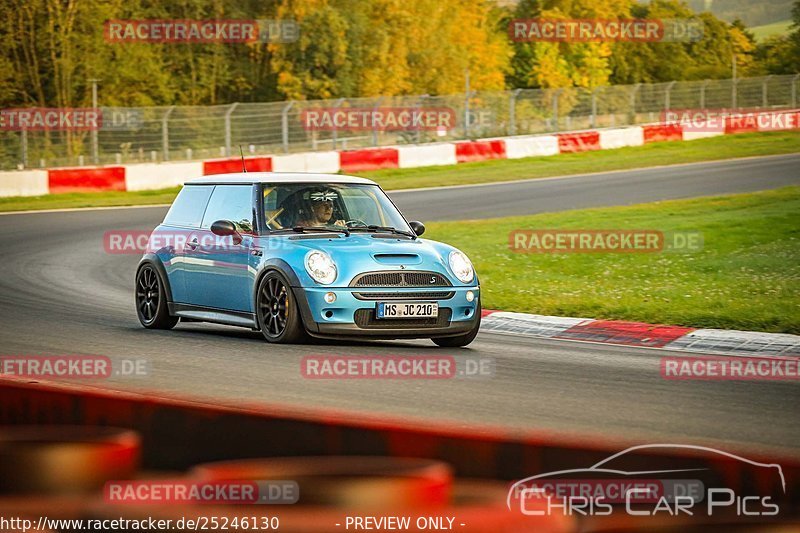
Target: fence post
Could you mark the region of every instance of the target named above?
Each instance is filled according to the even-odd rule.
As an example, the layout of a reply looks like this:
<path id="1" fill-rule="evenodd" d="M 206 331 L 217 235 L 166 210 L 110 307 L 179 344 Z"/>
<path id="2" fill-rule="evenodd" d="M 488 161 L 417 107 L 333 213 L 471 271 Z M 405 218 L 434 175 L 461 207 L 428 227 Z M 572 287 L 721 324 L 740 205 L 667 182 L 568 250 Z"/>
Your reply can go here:
<path id="1" fill-rule="evenodd" d="M 23 168 L 27 168 L 28 164 L 28 144 L 27 129 L 23 128 L 21 132 L 21 159 Z"/>
<path id="2" fill-rule="evenodd" d="M 701 109 L 705 109 L 705 99 L 706 89 L 707 85 L 711 82 L 707 79 L 705 80 L 704 80 L 700 88 L 700 97 L 699 108 Z"/>
<path id="3" fill-rule="evenodd" d="M 471 93 L 470 88 L 470 75 L 468 67 L 465 71 L 465 91 L 464 114 L 464 139 L 469 139 L 469 102 Z"/>
<path id="4" fill-rule="evenodd" d="M 231 115 L 232 113 L 238 105 L 238 102 L 232 104 L 228 109 L 225 114 L 225 153 L 226 157 L 231 157 Z"/>
<path id="5" fill-rule="evenodd" d="M 739 106 L 737 105 L 738 93 L 738 81 L 737 77 L 732 79 L 731 100 L 731 109 L 735 110 Z"/>
<path id="6" fill-rule="evenodd" d="M 590 123 L 592 128 L 597 128 L 597 94 L 598 88 L 596 87 L 592 89 L 591 96 L 591 121 Z"/>
<path id="7" fill-rule="evenodd" d="M 516 89 L 511 91 L 509 101 L 509 120 L 508 135 L 516 135 L 516 100 L 522 89 Z"/>
<path id="8" fill-rule="evenodd" d="M 420 96 L 417 104 L 417 108 L 421 114 L 422 111 L 422 106 L 424 102 L 430 95 L 426 94 Z M 416 134 L 416 144 L 421 144 L 421 128 L 417 127 Z"/>
<path id="9" fill-rule="evenodd" d="M 335 119 L 332 125 L 332 148 L 334 151 L 337 147 L 338 133 Z M 345 98 L 341 98 L 333 105 L 336 113 L 341 106 L 341 105 L 345 100 Z"/>
<path id="10" fill-rule="evenodd" d="M 377 127 L 373 119 L 372 128 L 372 144 L 374 147 L 378 147 L 378 138 Z M 378 111 L 379 106 L 383 99 L 380 95 L 375 102 L 375 104 L 373 107 L 373 118 Z"/>
<path id="11" fill-rule="evenodd" d="M 170 106 L 163 116 L 162 121 L 162 141 L 163 161 L 169 161 L 169 142 L 168 123 L 168 119 L 170 115 L 174 110 L 176 106 Z"/>
<path id="12" fill-rule="evenodd" d="M 282 129 L 282 140 L 284 154 L 289 152 L 289 143 L 288 120 L 288 113 L 294 105 L 295 101 L 289 101 L 284 107 L 282 111 L 281 117 Z"/>
<path id="13" fill-rule="evenodd" d="M 629 124 L 636 124 L 636 98 L 639 90 L 641 86 L 641 83 L 636 83 L 632 88 L 630 95 L 630 115 Z"/>
<path id="14" fill-rule="evenodd" d="M 762 107 L 767 108 L 768 106 L 768 83 L 773 76 L 768 74 L 762 83 Z"/>
<path id="15" fill-rule="evenodd" d="M 792 79 L 791 84 L 791 89 L 792 107 L 797 107 L 797 81 L 800 77 L 800 73 L 795 75 Z"/>
<path id="16" fill-rule="evenodd" d="M 665 111 L 669 111 L 671 104 L 670 99 L 671 95 L 671 91 L 676 82 L 677 81 L 673 81 L 669 82 L 666 88 L 665 97 Z"/>
<path id="17" fill-rule="evenodd" d="M 553 111 L 553 120 L 554 122 L 553 131 L 558 131 L 559 125 L 559 108 L 558 99 L 560 95 L 564 88 L 558 89 L 554 92 L 553 97 L 552 103 Z"/>

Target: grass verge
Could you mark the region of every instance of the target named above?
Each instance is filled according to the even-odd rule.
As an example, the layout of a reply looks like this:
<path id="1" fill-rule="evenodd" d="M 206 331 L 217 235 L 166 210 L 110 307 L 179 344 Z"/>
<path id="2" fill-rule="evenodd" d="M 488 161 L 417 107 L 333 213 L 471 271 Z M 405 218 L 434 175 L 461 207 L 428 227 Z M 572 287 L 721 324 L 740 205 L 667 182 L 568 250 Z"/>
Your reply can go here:
<path id="1" fill-rule="evenodd" d="M 709 328 L 737 329 L 800 334 L 800 224 L 796 213 L 800 212 L 800 186 L 771 191 L 698 199 L 661 202 L 622 207 L 583 210 L 490 220 L 431 223 L 425 236 L 457 246 L 471 257 L 480 275 L 484 308 L 552 315 L 629 320 Z M 653 229 L 667 231 L 701 231 L 705 242 L 702 251 L 693 253 L 583 254 L 529 254 L 510 251 L 508 233 L 515 229 L 547 229 Z"/>
<path id="2" fill-rule="evenodd" d="M 753 133 L 716 137 L 686 142 L 665 142 L 611 150 L 509 160 L 497 160 L 446 166 L 409 169 L 396 169 L 359 173 L 376 181 L 388 190 L 497 182 L 605 171 L 624 170 L 662 165 L 729 159 L 739 157 L 800 153 L 800 131 Z M 46 209 L 162 204 L 172 202 L 179 188 L 149 191 L 123 192 L 77 193 L 29 197 L 0 198 L 0 212 Z"/>

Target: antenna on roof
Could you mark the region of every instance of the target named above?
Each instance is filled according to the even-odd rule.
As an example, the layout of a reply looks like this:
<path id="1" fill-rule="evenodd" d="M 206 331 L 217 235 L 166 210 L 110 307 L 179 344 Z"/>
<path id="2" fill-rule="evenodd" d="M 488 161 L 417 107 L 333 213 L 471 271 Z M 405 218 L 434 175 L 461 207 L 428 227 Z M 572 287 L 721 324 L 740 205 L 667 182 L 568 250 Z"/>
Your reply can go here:
<path id="1" fill-rule="evenodd" d="M 242 162 L 243 169 L 243 173 L 247 173 L 244 156 L 243 157 L 243 152 L 241 144 L 239 146 L 240 150 L 240 154 Z"/>

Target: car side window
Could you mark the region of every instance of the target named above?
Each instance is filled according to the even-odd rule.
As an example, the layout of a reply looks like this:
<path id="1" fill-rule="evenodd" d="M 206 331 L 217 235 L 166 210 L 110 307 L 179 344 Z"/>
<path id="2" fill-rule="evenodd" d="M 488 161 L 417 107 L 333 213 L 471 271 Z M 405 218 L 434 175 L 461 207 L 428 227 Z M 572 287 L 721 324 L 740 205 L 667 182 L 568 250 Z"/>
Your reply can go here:
<path id="1" fill-rule="evenodd" d="M 217 185 L 212 194 L 200 228 L 207 229 L 217 220 L 228 220 L 233 222 L 240 233 L 253 233 L 253 202 L 252 185 Z"/>
<path id="2" fill-rule="evenodd" d="M 164 220 L 164 224 L 168 225 L 195 228 L 199 227 L 214 186 L 193 186 L 189 185 L 184 187 L 179 193 L 167 214 Z"/>

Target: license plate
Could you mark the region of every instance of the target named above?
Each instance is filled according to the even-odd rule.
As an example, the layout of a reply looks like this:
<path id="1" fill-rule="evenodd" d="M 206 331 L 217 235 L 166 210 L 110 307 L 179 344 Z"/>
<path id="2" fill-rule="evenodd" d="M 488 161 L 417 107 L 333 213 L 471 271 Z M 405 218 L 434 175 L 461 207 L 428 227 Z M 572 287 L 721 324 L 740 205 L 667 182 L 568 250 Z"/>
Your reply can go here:
<path id="1" fill-rule="evenodd" d="M 378 319 L 422 318 L 434 318 L 438 317 L 438 303 L 434 302 L 378 302 L 376 314 Z"/>

